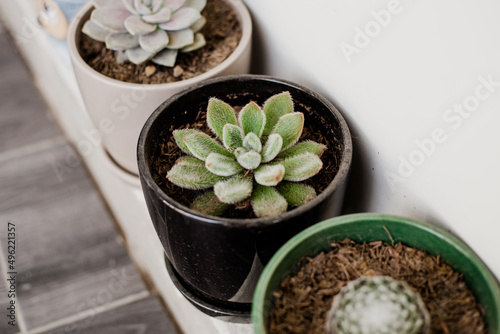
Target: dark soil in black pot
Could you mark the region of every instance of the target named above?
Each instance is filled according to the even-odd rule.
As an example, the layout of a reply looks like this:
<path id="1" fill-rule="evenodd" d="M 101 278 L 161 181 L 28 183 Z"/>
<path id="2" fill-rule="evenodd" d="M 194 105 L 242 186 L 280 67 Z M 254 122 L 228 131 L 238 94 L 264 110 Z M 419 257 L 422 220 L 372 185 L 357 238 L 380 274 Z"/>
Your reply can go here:
<path id="1" fill-rule="evenodd" d="M 190 291 L 184 295 L 192 301 L 196 299 L 219 310 L 223 309 L 228 314 L 249 314 L 254 289 L 263 267 L 280 246 L 297 233 L 327 217 L 333 217 L 340 213 L 352 157 L 352 143 L 347 125 L 338 111 L 330 102 L 313 92 L 296 84 L 265 76 L 244 75 L 219 78 L 203 82 L 170 98 L 157 109 L 146 123 L 139 139 L 138 156 L 141 183 L 152 221 L 165 250 L 167 259 L 175 276 L 175 281 L 182 285 L 181 291 Z M 171 161 L 165 155 L 165 145 L 169 145 L 168 137 L 172 130 L 195 124 L 205 110 L 211 97 L 216 97 L 234 106 L 242 106 L 253 100 L 260 105 L 268 98 L 284 91 L 289 91 L 294 101 L 296 109 L 304 113 L 312 138 L 324 138 L 331 151 L 322 157 L 324 165 L 334 165 L 329 170 L 331 180 L 318 196 L 306 204 L 275 217 L 238 219 L 234 218 L 206 216 L 190 209 L 188 203 L 194 194 L 189 194 L 183 199 L 170 194 L 162 175 L 171 167 L 160 167 L 159 160 Z"/>
<path id="2" fill-rule="evenodd" d="M 183 205 L 189 206 L 197 196 L 204 192 L 185 189 L 177 186 L 167 180 L 167 174 L 178 158 L 185 155 L 178 147 L 172 135 L 172 130 L 188 128 L 198 129 L 212 136 L 212 134 L 206 123 L 206 107 L 204 103 L 197 112 L 191 115 L 196 117 L 185 124 L 171 124 L 169 129 L 166 129 L 161 132 L 157 141 L 155 141 L 156 150 L 153 154 L 151 163 L 153 179 L 165 193 Z M 332 181 L 337 173 L 342 156 L 342 149 L 338 134 L 331 126 L 325 125 L 326 120 L 319 115 L 312 112 L 308 106 L 295 105 L 295 110 L 304 113 L 305 117 L 305 123 L 303 132 L 300 141 L 307 140 L 311 140 L 326 145 L 327 148 L 321 157 L 323 163 L 323 167 L 317 175 L 302 182 L 315 188 L 317 194 L 321 193 Z M 250 206 L 236 208 L 232 206 L 224 213 L 223 217 L 228 218 L 256 218 Z M 256 96 L 255 99 L 259 101 L 267 98 L 264 96 Z M 227 102 L 231 99 L 227 97 L 221 99 Z M 237 113 L 241 106 L 234 107 Z"/>

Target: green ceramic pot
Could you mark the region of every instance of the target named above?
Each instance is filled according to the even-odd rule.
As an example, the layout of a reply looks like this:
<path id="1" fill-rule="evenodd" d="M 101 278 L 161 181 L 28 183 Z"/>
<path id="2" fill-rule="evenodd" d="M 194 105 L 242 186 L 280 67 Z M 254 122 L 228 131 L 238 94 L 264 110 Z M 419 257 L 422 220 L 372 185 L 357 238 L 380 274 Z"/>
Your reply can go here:
<path id="1" fill-rule="evenodd" d="M 401 242 L 409 246 L 424 250 L 433 255 L 439 254 L 444 261 L 457 271 L 463 273 L 466 282 L 485 309 L 487 326 L 490 334 L 500 334 L 500 287 L 495 278 L 485 265 L 471 249 L 458 239 L 442 229 L 406 218 L 377 214 L 353 214 L 330 219 L 317 224 L 303 231 L 288 241 L 272 258 L 265 268 L 258 282 L 254 295 L 252 311 L 252 320 L 256 334 L 265 334 L 267 326 L 272 294 L 279 286 L 283 279 L 291 273 L 299 271 L 296 263 L 304 256 L 313 256 L 323 251 L 328 251 L 328 246 L 330 242 L 349 238 L 358 242 L 367 242 L 380 240 L 390 243 L 391 241 L 388 231 L 396 243 Z"/>

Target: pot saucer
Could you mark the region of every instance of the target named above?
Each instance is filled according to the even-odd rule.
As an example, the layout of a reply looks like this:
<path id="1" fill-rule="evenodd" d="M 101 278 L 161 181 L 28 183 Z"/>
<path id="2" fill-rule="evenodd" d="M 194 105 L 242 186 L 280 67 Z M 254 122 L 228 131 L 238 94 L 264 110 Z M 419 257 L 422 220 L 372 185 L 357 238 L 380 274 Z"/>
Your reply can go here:
<path id="1" fill-rule="evenodd" d="M 127 183 L 139 188 L 141 187 L 140 182 L 139 176 L 127 170 L 122 167 L 115 161 L 104 147 L 100 145 L 100 149 L 102 152 L 103 159 L 107 168 L 110 170 L 121 179 Z"/>
<path id="2" fill-rule="evenodd" d="M 168 274 L 176 287 L 187 300 L 198 309 L 209 316 L 228 322 L 237 323 L 251 323 L 250 313 L 251 309 L 251 304 L 242 304 L 237 310 L 226 306 L 215 305 L 208 301 L 195 292 L 186 285 L 178 275 L 169 260 L 165 257 L 165 262 Z"/>

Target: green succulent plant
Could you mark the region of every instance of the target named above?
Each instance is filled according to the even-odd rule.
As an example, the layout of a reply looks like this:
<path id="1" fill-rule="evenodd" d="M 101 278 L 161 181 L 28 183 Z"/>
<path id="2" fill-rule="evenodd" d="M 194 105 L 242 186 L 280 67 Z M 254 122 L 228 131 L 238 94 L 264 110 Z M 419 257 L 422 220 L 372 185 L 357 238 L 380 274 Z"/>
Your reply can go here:
<path id="1" fill-rule="evenodd" d="M 288 206 L 298 206 L 308 202 L 317 196 L 313 187 L 299 183 L 317 174 L 323 166 L 320 157 L 327 146 L 311 141 L 298 142 L 303 130 L 305 116 L 300 112 L 294 112 L 294 104 L 289 92 L 284 92 L 268 98 L 261 109 L 255 102 L 250 102 L 241 109 L 238 115 L 230 105 L 216 98 L 210 98 L 207 109 L 207 123 L 216 138 L 195 129 L 185 129 L 172 131 L 178 147 L 189 155 L 180 158 L 166 175 L 169 181 L 181 187 L 194 190 L 213 189 L 196 198 L 191 206 L 194 210 L 211 215 L 221 215 L 229 205 L 234 204 L 238 207 L 251 205 L 256 216 L 263 217 L 275 216 L 287 211 Z"/>
<path id="2" fill-rule="evenodd" d="M 203 35 L 199 32 L 207 21 L 200 13 L 206 4 L 206 0 L 93 0 L 94 7 L 90 19 L 82 26 L 82 32 L 97 41 L 105 42 L 107 48 L 118 51 L 117 61 L 121 63 L 128 60 L 135 64 L 140 64 L 150 60 L 157 64 L 169 67 L 174 67 L 178 52 L 189 52 L 203 47 L 206 43 Z"/>
<path id="3" fill-rule="evenodd" d="M 342 288 L 339 294 L 335 296 L 330 310 L 327 315 L 325 328 L 327 334 L 426 334 L 430 332 L 430 316 L 419 294 L 413 291 L 406 283 L 387 276 L 375 276 L 371 277 L 363 276 L 351 282 Z"/>

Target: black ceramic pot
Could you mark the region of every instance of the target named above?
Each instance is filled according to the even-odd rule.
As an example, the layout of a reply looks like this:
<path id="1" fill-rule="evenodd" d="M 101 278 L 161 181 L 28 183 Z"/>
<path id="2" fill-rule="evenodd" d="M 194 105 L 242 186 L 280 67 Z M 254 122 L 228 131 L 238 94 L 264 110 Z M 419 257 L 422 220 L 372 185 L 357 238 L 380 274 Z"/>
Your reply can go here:
<path id="1" fill-rule="evenodd" d="M 138 144 L 138 159 L 141 184 L 151 218 L 165 251 L 167 267 L 174 282 L 182 293 L 199 308 L 211 315 L 249 315 L 254 289 L 263 267 L 280 247 L 293 236 L 304 229 L 324 219 L 340 214 L 341 207 L 351 163 L 352 147 L 349 129 L 339 111 L 329 102 L 318 94 L 296 84 L 268 76 L 245 75 L 224 77 L 206 81 L 174 95 L 157 108 L 144 125 Z M 296 111 L 302 111 L 309 123 L 340 148 L 337 160 L 339 169 L 333 180 L 324 191 L 309 203 L 272 218 L 238 219 L 219 218 L 198 213 L 172 199 L 154 182 L 151 160 L 159 151 L 158 139 L 160 132 L 170 129 L 172 124 L 174 129 L 194 120 L 199 110 L 206 110 L 209 98 L 216 97 L 234 106 L 243 106 L 252 100 L 261 105 L 267 98 L 284 91 L 289 91 L 294 101 Z"/>

